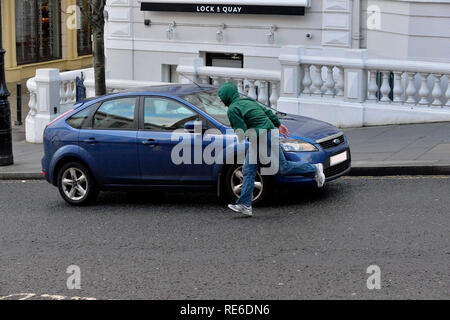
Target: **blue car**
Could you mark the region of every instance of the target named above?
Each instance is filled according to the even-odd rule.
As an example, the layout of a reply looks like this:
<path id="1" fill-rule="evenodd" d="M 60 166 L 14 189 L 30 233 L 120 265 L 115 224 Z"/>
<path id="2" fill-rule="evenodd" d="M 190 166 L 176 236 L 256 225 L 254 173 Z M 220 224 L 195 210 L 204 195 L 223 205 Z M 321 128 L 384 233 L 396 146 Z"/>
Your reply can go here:
<path id="1" fill-rule="evenodd" d="M 215 190 L 219 197 L 232 201 L 238 199 L 242 185 L 242 162 L 237 161 L 239 147 L 227 117 L 227 109 L 218 96 L 216 87 L 205 85 L 199 86 L 193 85 L 168 84 L 89 99 L 74 105 L 72 109 L 49 124 L 44 131 L 44 146 L 45 154 L 42 160 L 43 173 L 47 181 L 57 186 L 63 199 L 72 205 L 85 205 L 93 202 L 100 191 L 115 190 L 132 191 L 145 191 L 153 188 L 202 190 L 209 189 Z M 348 140 L 340 130 L 330 124 L 309 118 L 276 112 L 281 121 L 290 131 L 289 139 L 279 139 L 287 160 L 323 164 L 327 182 L 333 180 L 349 172 L 351 167 L 351 156 Z M 314 177 L 300 176 L 262 175 L 258 173 L 256 180 L 253 200 L 255 206 L 265 201 L 275 188 L 295 186 L 315 186 Z M 180 155 L 189 158 L 194 151 L 194 141 L 200 137 L 201 148 L 206 149 L 213 139 L 223 138 L 221 155 L 223 161 L 205 162 L 202 158 L 200 164 L 187 161 L 180 163 L 173 161 L 173 149 L 180 146 L 184 148 Z M 173 139 L 175 130 L 183 139 Z M 201 133 L 196 129 L 201 122 Z"/>

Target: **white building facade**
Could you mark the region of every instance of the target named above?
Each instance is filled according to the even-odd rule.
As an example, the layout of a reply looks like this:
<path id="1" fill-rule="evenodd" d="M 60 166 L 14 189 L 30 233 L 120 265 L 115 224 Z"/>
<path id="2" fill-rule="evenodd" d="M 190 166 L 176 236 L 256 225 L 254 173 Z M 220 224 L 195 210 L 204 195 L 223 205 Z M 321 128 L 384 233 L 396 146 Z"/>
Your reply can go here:
<path id="1" fill-rule="evenodd" d="M 450 120 L 450 0 L 107 0 L 107 18 L 105 38 L 107 69 L 107 79 L 116 86 L 122 81 L 127 87 L 135 83 L 141 85 L 145 82 L 190 82 L 219 84 L 225 81 L 234 81 L 243 92 L 282 111 L 317 118 L 341 127 L 446 121 Z M 60 91 L 67 97 L 67 91 L 60 82 Z"/>
<path id="2" fill-rule="evenodd" d="M 450 120 L 450 90 L 447 82 L 450 72 L 450 0 L 430 1 L 408 0 L 148 0 L 109 0 L 106 43 L 108 77 L 115 79 L 154 81 L 185 82 L 187 77 L 203 83 L 219 83 L 231 80 L 247 88 L 248 94 L 264 102 L 272 97 L 272 103 L 280 110 L 325 120 L 340 126 L 354 126 Z"/>

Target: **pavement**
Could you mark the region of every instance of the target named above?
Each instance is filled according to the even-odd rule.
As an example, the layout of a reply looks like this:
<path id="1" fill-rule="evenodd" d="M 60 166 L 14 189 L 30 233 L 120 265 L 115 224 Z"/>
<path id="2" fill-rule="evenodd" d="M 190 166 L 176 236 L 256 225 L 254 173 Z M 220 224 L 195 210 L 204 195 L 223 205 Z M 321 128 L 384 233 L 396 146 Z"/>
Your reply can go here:
<path id="1" fill-rule="evenodd" d="M 329 183 L 324 190 L 304 189 L 279 192 L 271 205 L 254 209 L 254 218 L 242 218 L 218 203 L 214 192 L 148 192 L 137 197 L 118 192 L 101 192 L 96 205 L 81 208 L 68 205 L 60 197 L 57 188 L 41 180 L 0 180 L 0 299 L 73 299 L 79 297 L 86 299 L 207 299 L 232 300 L 262 299 L 281 300 L 322 299 L 449 299 L 450 267 L 449 208 L 450 176 L 346 177 Z M 79 266 L 80 289 L 68 289 L 67 284 L 74 271 L 68 272 L 68 266 Z M 379 266 L 380 289 L 371 289 L 366 285 L 374 266 Z M 178 315 L 168 313 L 164 318 L 181 319 Z"/>
<path id="2" fill-rule="evenodd" d="M 13 126 L 13 148 L 14 164 L 9 166 L 0 166 L 0 179 L 43 179 L 42 173 L 41 162 L 44 153 L 43 144 L 26 143 L 25 136 L 24 125 L 20 126 Z"/>
<path id="3" fill-rule="evenodd" d="M 380 126 L 344 129 L 345 133 L 349 139 L 352 152 L 352 170 L 351 175 L 383 175 L 446 174 L 450 174 L 450 122 L 430 123 L 424 124 Z"/>
<path id="4" fill-rule="evenodd" d="M 394 125 L 343 129 L 349 139 L 352 153 L 352 170 L 350 175 L 374 176 L 383 175 L 421 175 L 450 174 L 450 122 L 438 123 L 419 124 L 409 125 Z M 13 127 L 13 143 L 14 165 L 4 167 L 0 167 L 0 179 L 42 179 L 41 168 L 41 160 L 43 156 L 43 144 L 33 144 L 25 142 L 24 125 Z"/>

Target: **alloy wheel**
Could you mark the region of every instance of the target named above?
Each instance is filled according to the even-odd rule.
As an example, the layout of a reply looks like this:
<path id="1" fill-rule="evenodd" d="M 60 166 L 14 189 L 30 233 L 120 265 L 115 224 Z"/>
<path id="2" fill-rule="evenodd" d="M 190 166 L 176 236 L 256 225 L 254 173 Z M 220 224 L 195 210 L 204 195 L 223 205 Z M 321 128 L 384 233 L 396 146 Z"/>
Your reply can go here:
<path id="1" fill-rule="evenodd" d="M 65 170 L 62 176 L 62 186 L 64 194 L 72 201 L 79 201 L 83 199 L 86 195 L 89 187 L 87 177 L 80 169 L 71 167 Z"/>
<path id="2" fill-rule="evenodd" d="M 243 167 L 239 165 L 233 172 L 230 179 L 231 179 L 230 183 L 233 194 L 234 194 L 238 199 L 240 195 L 242 190 L 243 180 Z M 253 195 L 253 199 L 251 200 L 255 201 L 258 200 L 261 196 L 263 192 L 263 181 L 262 177 L 258 171 L 255 178 L 255 179 Z"/>

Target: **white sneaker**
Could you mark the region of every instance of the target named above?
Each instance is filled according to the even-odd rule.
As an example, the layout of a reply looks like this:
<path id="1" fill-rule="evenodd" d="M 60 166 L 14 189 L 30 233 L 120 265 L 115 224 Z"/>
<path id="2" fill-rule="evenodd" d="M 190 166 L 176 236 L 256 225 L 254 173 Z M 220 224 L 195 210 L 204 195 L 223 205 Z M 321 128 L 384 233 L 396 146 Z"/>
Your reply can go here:
<path id="1" fill-rule="evenodd" d="M 315 176 L 315 180 L 317 184 L 318 188 L 322 188 L 324 186 L 326 178 L 323 171 L 323 164 L 321 163 L 317 163 L 319 164 L 315 164 L 316 168 L 317 168 Z"/>
<path id="2" fill-rule="evenodd" d="M 233 205 L 234 204 L 229 204 L 228 207 L 230 209 L 234 211 L 234 212 L 241 213 L 246 216 L 252 217 L 252 206 L 248 207 L 244 205 L 239 204 Z"/>

